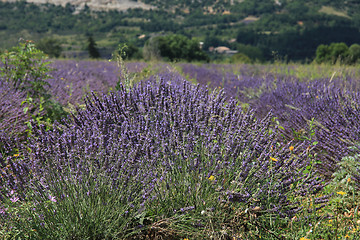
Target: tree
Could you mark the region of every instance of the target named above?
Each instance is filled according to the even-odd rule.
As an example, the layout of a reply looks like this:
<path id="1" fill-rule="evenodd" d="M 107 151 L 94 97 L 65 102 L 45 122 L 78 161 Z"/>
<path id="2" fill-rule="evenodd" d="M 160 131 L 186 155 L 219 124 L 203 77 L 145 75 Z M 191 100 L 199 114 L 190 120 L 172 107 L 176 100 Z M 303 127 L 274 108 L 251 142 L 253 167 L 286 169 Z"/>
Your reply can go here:
<path id="1" fill-rule="evenodd" d="M 343 42 L 341 43 L 331 43 L 329 47 L 331 52 L 331 60 L 333 64 L 334 64 L 339 61 L 341 63 L 345 63 L 349 55 L 349 50 L 348 46 L 344 43 Z"/>
<path id="2" fill-rule="evenodd" d="M 330 50 L 328 45 L 326 45 L 322 44 L 318 46 L 316 50 L 316 57 L 315 61 L 318 63 L 330 62 Z"/>
<path id="3" fill-rule="evenodd" d="M 291 2 L 287 4 L 285 8 L 289 13 L 291 15 L 296 17 L 297 18 L 303 18 L 305 14 L 309 11 L 309 7 L 305 4 L 302 2 Z"/>
<path id="4" fill-rule="evenodd" d="M 50 57 L 55 57 L 55 58 L 59 57 L 62 51 L 62 48 L 59 41 L 53 38 L 44 38 L 39 41 L 38 41 L 36 45 L 38 49 L 39 49 L 49 56 Z"/>
<path id="5" fill-rule="evenodd" d="M 246 55 L 247 54 L 242 53 L 238 53 L 231 56 L 230 61 L 232 63 L 242 63 L 249 64 L 254 62 Z"/>
<path id="6" fill-rule="evenodd" d="M 170 35 L 158 37 L 154 40 L 158 42 L 158 48 L 162 57 L 167 59 L 171 61 L 181 60 L 192 61 L 204 61 L 202 60 L 208 61 L 208 56 L 200 48 L 199 42 L 190 39 L 182 35 L 174 35 Z"/>
<path id="7" fill-rule="evenodd" d="M 352 44 L 349 48 L 349 63 L 353 64 L 358 62 L 360 59 L 360 45 L 358 44 Z"/>
<path id="8" fill-rule="evenodd" d="M 160 54 L 158 38 L 153 38 L 155 37 L 151 38 L 147 41 L 145 43 L 143 50 L 143 56 L 145 60 L 158 60 L 161 58 L 161 54 Z"/>
<path id="9" fill-rule="evenodd" d="M 120 54 L 121 58 L 125 60 L 126 59 L 138 59 L 142 58 L 142 55 L 138 47 L 137 47 L 132 43 L 121 43 L 123 44 L 119 44 L 118 49 L 115 54 Z"/>
<path id="10" fill-rule="evenodd" d="M 237 42 L 244 44 L 256 45 L 259 38 L 259 35 L 253 30 L 246 28 L 240 28 L 237 35 Z"/>
<path id="11" fill-rule="evenodd" d="M 92 36 L 90 35 L 88 38 L 88 46 L 87 48 L 90 58 L 95 58 L 93 59 L 100 58 L 100 54 L 96 47 L 96 44 Z"/>
<path id="12" fill-rule="evenodd" d="M 265 59 L 263 55 L 263 53 L 261 49 L 257 47 L 251 45 L 247 45 L 239 43 L 235 43 L 233 47 L 239 52 L 237 53 L 241 53 L 251 59 L 251 61 L 264 61 Z"/>
<path id="13" fill-rule="evenodd" d="M 348 46 L 344 43 L 340 43 L 331 43 L 330 45 L 326 45 L 322 44 L 317 47 L 316 54 L 316 62 L 319 63 L 329 63 L 334 64 L 338 62 L 343 64 L 345 63 L 349 63 L 349 58 L 350 60 L 351 56 Z M 356 53 L 356 46 L 354 46 L 353 49 L 354 53 Z"/>

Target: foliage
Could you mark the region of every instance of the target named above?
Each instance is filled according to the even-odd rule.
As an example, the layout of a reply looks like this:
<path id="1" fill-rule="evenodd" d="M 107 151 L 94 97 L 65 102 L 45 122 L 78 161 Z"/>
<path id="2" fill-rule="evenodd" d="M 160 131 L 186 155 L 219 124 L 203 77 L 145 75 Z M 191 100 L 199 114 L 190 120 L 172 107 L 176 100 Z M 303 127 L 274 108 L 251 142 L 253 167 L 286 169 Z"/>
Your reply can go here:
<path id="1" fill-rule="evenodd" d="M 159 43 L 155 37 L 148 39 L 145 44 L 143 50 L 143 56 L 145 60 L 149 60 L 156 61 L 160 60 L 161 57 L 159 47 Z"/>
<path id="2" fill-rule="evenodd" d="M 360 60 L 360 45 L 358 44 L 352 44 L 349 48 L 349 58 L 348 60 L 350 64 L 354 64 L 359 62 Z"/>
<path id="3" fill-rule="evenodd" d="M 125 44 L 120 44 L 117 51 L 113 54 L 112 58 L 114 58 L 112 60 L 117 62 L 118 67 L 121 69 L 121 73 L 122 75 L 116 85 L 116 90 L 120 90 L 122 86 L 121 84 L 123 81 L 123 84 L 129 92 L 130 88 L 134 86 L 135 82 L 134 83 L 135 78 L 135 74 L 130 74 L 125 64 L 124 59 L 128 56 L 127 54 L 129 50 L 128 51 L 128 46 Z"/>
<path id="4" fill-rule="evenodd" d="M 353 237 L 355 240 L 358 235 L 360 229 L 359 225 L 360 221 L 355 219 L 358 218 L 359 194 L 360 185 L 359 170 L 360 164 L 358 152 L 359 150 L 358 145 L 352 148 L 353 153 L 342 158 L 338 164 L 339 168 L 336 172 L 334 172 L 332 181 L 326 186 L 324 192 L 332 195 L 324 211 L 323 218 L 317 223 L 319 227 L 309 235 L 313 238 L 327 237 L 328 238 L 335 238 L 339 236 L 345 236 L 345 238 L 349 238 Z"/>
<path id="5" fill-rule="evenodd" d="M 315 59 L 317 63 L 329 63 L 333 64 L 337 63 L 344 64 L 353 64 L 358 62 L 360 55 L 360 46 L 357 44 L 353 44 L 349 47 L 344 43 L 332 43 L 329 45 L 319 45 L 316 51 L 316 59 Z"/>
<path id="6" fill-rule="evenodd" d="M 297 61 L 308 62 L 313 59 L 317 46 L 334 42 L 345 42 L 348 46 L 360 42 L 359 23 L 359 3 L 355 1 L 302 1 L 298 0 L 268 1 L 259 0 L 253 1 L 216 1 L 212 0 L 202 1 L 186 1 L 180 0 L 163 2 L 148 0 L 148 4 L 154 4 L 158 8 L 149 10 L 143 9 L 129 9 L 125 11 L 95 11 L 85 7 L 81 10 L 70 4 L 59 6 L 48 4 L 37 5 L 23 1 L 17 2 L 0 2 L 0 32 L 1 38 L 0 47 L 10 47 L 19 37 L 20 32 L 22 36 L 27 33 L 31 39 L 40 39 L 48 37 L 62 36 L 62 39 L 75 37 L 76 41 L 69 39 L 67 43 L 70 47 L 81 46 L 85 44 L 78 38 L 90 32 L 98 36 L 98 42 L 110 52 L 116 49 L 119 42 L 134 42 L 135 47 L 144 47 L 144 39 L 161 34 L 180 34 L 193 38 L 197 38 L 205 43 L 206 51 L 208 46 L 216 43 L 227 46 L 229 40 L 236 38 L 238 43 L 249 45 L 261 49 L 264 59 L 268 61 L 272 60 L 272 51 L 276 51 L 282 59 Z M 320 11 L 323 7 L 338 9 L 333 13 Z M 139 35 L 146 35 L 146 38 L 138 39 Z M 247 53 L 242 52 L 252 58 Z M 191 11 L 187 9 L 196 9 Z"/>
<path id="7" fill-rule="evenodd" d="M 55 58 L 53 57 L 57 58 L 59 57 L 62 51 L 62 49 L 61 45 L 59 41 L 53 38 L 45 38 L 40 40 L 36 43 L 36 47 L 40 50 L 42 51 L 50 57 Z"/>
<path id="8" fill-rule="evenodd" d="M 63 110 L 61 105 L 52 100 L 48 90 L 49 84 L 47 80 L 49 77 L 48 73 L 51 69 L 47 66 L 49 63 L 43 52 L 37 49 L 32 41 L 26 41 L 20 43 L 18 47 L 15 47 L 1 55 L 1 60 L 3 64 L 0 74 L 0 80 L 7 82 L 11 85 L 10 89 L 15 92 L 19 91 L 18 95 L 25 94 L 26 98 L 20 97 L 23 101 L 15 105 L 11 104 L 10 106 L 19 110 L 21 105 L 24 114 L 29 114 L 33 120 L 38 122 L 42 121 L 51 122 L 56 120 L 60 120 L 67 115 Z M 14 118 L 10 124 L 15 124 L 20 119 Z M 3 82 L 2 87 L 9 87 Z M 17 134 L 22 134 L 22 132 L 17 132 Z"/>
<path id="9" fill-rule="evenodd" d="M 264 57 L 261 49 L 260 48 L 249 45 L 246 45 L 238 43 L 238 44 L 235 45 L 235 48 L 238 52 L 239 53 L 245 54 L 247 56 L 252 60 L 250 61 L 256 62 L 256 61 L 260 62 L 264 61 Z"/>
<path id="10" fill-rule="evenodd" d="M 87 47 L 88 53 L 90 58 L 94 58 L 95 59 L 100 58 L 100 54 L 96 47 L 96 44 L 92 36 L 89 36 L 88 39 L 88 43 Z"/>
<path id="11" fill-rule="evenodd" d="M 137 47 L 132 43 L 121 43 L 123 44 L 119 44 L 117 50 L 113 52 L 113 58 L 115 54 L 116 55 L 121 56 L 121 57 L 123 60 L 140 59 L 142 58 L 141 53 L 138 47 Z"/>
<path id="12" fill-rule="evenodd" d="M 38 98 L 42 97 L 47 98 L 49 97 L 45 87 L 49 85 L 45 80 L 49 77 L 47 73 L 50 69 L 46 66 L 50 63 L 46 62 L 46 58 L 42 51 L 37 49 L 32 41 L 20 42 L 19 47 L 16 47 L 11 50 L 6 52 L 1 56 L 1 60 L 3 64 L 2 70 L 0 73 L 0 75 L 4 81 L 10 82 L 15 88 L 28 93 L 30 97 Z"/>
<path id="13" fill-rule="evenodd" d="M 246 64 L 252 63 L 252 60 L 246 55 L 242 53 L 237 53 L 232 56 L 231 57 L 230 62 L 233 63 L 248 63 Z"/>
<path id="14" fill-rule="evenodd" d="M 339 168 L 333 175 L 335 180 L 330 184 L 329 184 L 328 188 L 335 192 L 341 192 L 339 191 L 345 192 L 349 194 L 354 194 L 358 195 L 358 192 L 360 188 L 360 176 L 358 171 L 360 168 L 359 153 L 359 147 L 355 145 L 352 149 L 354 153 L 350 155 L 343 157 L 341 161 L 338 164 Z M 353 197 L 358 197 L 357 195 Z"/>
<path id="15" fill-rule="evenodd" d="M 329 48 L 329 46 L 322 44 L 318 46 L 316 50 L 316 62 L 319 63 L 326 62 L 330 62 L 331 52 Z"/>
<path id="16" fill-rule="evenodd" d="M 157 42 L 158 52 L 159 50 L 161 57 L 162 57 L 171 61 L 185 60 L 190 62 L 193 61 L 207 61 L 208 59 L 207 55 L 201 50 L 198 41 L 188 39 L 186 36 L 180 35 L 169 35 L 165 36 L 161 36 L 153 40 Z"/>

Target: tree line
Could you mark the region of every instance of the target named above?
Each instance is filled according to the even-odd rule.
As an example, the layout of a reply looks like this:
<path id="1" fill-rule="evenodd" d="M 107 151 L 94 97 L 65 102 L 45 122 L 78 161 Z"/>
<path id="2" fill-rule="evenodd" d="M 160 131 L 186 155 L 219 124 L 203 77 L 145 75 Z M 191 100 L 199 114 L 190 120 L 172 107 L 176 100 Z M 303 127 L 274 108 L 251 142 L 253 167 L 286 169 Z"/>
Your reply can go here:
<path id="1" fill-rule="evenodd" d="M 209 37 L 207 42 L 202 46 L 219 45 L 226 45 L 237 49 L 237 53 L 229 57 L 223 54 L 219 54 L 215 56 L 211 53 L 202 49 L 198 41 L 179 34 L 171 34 L 169 35 L 159 36 L 151 38 L 146 41 L 144 46 L 140 48 L 131 43 L 120 43 L 118 47 L 122 49 L 121 56 L 124 59 L 135 59 L 172 61 L 188 61 L 186 62 L 199 61 L 208 62 L 212 60 L 228 58 L 228 62 L 242 62 L 246 63 L 265 62 L 266 60 L 260 48 L 249 45 L 239 43 L 227 44 L 215 37 Z M 360 62 L 360 44 L 353 44 L 349 46 L 344 42 L 334 43 L 327 44 L 320 44 L 312 54 L 314 57 L 310 60 L 320 64 L 322 63 L 333 64 L 339 63 L 342 64 L 356 64 Z M 60 42 L 55 39 L 49 38 L 45 38 L 36 43 L 37 48 L 41 50 L 49 56 L 55 58 L 59 57 L 62 51 Z M 90 58 L 101 58 L 97 45 L 92 35 L 88 35 L 86 49 Z M 273 56 L 275 59 L 277 56 Z"/>
<path id="2" fill-rule="evenodd" d="M 203 54 L 196 56 L 188 56 L 178 49 L 170 51 L 167 47 L 172 37 L 163 37 L 169 35 L 184 36 L 191 40 L 204 42 L 202 51 L 207 52 L 209 47 L 226 46 L 233 50 L 238 51 L 240 59 L 245 57 L 252 62 L 272 61 L 274 54 L 285 61 L 311 62 L 316 56 L 317 47 L 322 44 L 343 43 L 349 46 L 360 43 L 360 2 L 339 0 L 335 1 L 322 0 L 314 2 L 306 0 L 280 1 L 276 5 L 274 1 L 256 0 L 246 0 L 230 5 L 228 1 L 197 1 L 175 0 L 169 1 L 147 0 L 146 3 L 156 5 L 157 9 L 148 10 L 140 9 L 132 9 L 122 12 L 117 11 L 97 12 L 85 7 L 81 10 L 77 10 L 74 5 L 68 4 L 64 7 L 50 4 L 37 5 L 23 1 L 11 2 L 0 2 L 0 34 L 9 35 L 26 30 L 30 34 L 36 37 L 38 47 L 42 49 L 52 57 L 58 57 L 61 52 L 61 40 L 54 38 L 54 34 L 62 36 L 72 35 L 85 36 L 93 35 L 94 40 L 103 40 L 111 36 L 114 41 L 114 46 L 105 46 L 111 50 L 116 49 L 117 45 L 126 43 L 129 50 L 128 56 L 139 58 L 143 52 L 153 56 L 156 51 L 149 51 L 150 38 L 156 38 L 156 42 L 161 43 L 161 53 L 165 59 L 174 60 L 180 58 L 185 60 L 194 59 L 205 59 Z M 322 6 L 328 6 L 338 11 L 337 15 L 325 13 L 321 11 Z M 191 44 L 180 38 L 181 49 L 189 49 Z M 243 19 L 249 15 L 253 15 L 255 20 L 247 22 Z M 82 51 L 88 50 L 88 42 L 83 42 Z M 214 9 L 214 13 L 210 14 L 206 9 L 211 5 Z M 185 12 L 184 7 L 193 7 L 190 12 Z M 223 14 L 224 10 L 229 10 L 229 14 Z M 176 51 L 181 53 L 174 58 Z M 173 12 L 167 11 L 172 6 Z M 140 35 L 147 36 L 140 39 Z M 210 58 L 217 57 L 210 54 Z M 0 39 L 0 49 L 2 43 Z"/>

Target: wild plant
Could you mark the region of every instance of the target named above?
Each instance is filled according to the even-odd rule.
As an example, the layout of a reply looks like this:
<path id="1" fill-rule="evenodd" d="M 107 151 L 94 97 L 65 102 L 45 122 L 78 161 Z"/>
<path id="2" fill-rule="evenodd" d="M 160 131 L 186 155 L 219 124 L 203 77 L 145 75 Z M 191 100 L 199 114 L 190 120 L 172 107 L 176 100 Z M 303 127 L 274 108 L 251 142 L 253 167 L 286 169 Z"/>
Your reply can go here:
<path id="1" fill-rule="evenodd" d="M 13 88 L 25 93 L 27 96 L 21 103 L 24 113 L 30 115 L 37 123 L 44 122 L 50 123 L 55 120 L 60 120 L 67 115 L 66 114 L 58 103 L 52 99 L 48 89 L 49 85 L 47 81 L 49 77 L 48 73 L 52 70 L 47 65 L 51 62 L 47 62 L 47 58 L 44 53 L 36 48 L 33 42 L 28 40 L 19 43 L 19 46 L 15 47 L 9 51 L 6 51 L 0 56 L 2 64 L 0 74 L 0 80 L 11 84 Z M 17 108 L 19 106 L 13 106 Z M 29 122 L 28 125 L 30 127 Z"/>
<path id="2" fill-rule="evenodd" d="M 136 73 L 130 73 L 127 68 L 124 60 L 126 57 L 126 52 L 127 48 L 128 48 L 126 44 L 122 45 L 121 44 L 117 47 L 119 48 L 114 52 L 112 56 L 112 60 L 116 62 L 121 71 L 121 75 L 122 75 L 117 84 L 115 88 L 118 90 L 122 87 L 120 85 L 123 81 L 125 88 L 129 90 L 134 84 L 135 76 L 136 78 Z"/>
<path id="3" fill-rule="evenodd" d="M 357 239 L 360 233 L 359 196 L 359 172 L 360 166 L 358 150 L 359 150 L 358 146 L 354 146 L 351 151 L 352 153 L 342 158 L 342 159 L 338 164 L 338 168 L 333 174 L 333 178 L 325 187 L 321 194 L 325 194 L 329 196 L 326 206 L 319 211 L 312 214 L 311 218 L 299 215 L 291 224 L 291 229 L 295 232 L 290 236 L 297 237 L 305 237 L 305 239 L 334 239 L 338 238 L 351 239 Z M 305 199 L 304 203 L 310 211 L 313 207 L 314 199 Z"/>

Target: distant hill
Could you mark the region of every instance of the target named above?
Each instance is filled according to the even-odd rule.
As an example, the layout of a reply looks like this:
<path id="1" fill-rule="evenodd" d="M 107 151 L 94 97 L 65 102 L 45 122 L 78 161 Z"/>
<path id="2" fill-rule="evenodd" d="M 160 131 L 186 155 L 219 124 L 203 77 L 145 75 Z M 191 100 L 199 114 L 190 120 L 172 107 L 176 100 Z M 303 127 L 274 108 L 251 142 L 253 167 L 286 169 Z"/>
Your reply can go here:
<path id="1" fill-rule="evenodd" d="M 344 42 L 348 45 L 355 43 L 360 43 L 360 2 L 356 0 L 320 0 L 316 1 L 306 0 L 168 0 L 75 0 L 71 1 L 51 0 L 9 1 L 0 0 L 0 48 L 6 48 L 15 44 L 20 37 L 37 41 L 46 37 L 55 38 L 61 42 L 64 51 L 86 50 L 86 36 L 90 34 L 94 36 L 99 48 L 109 50 L 113 49 L 120 43 L 130 43 L 136 47 L 141 48 L 150 37 L 159 35 L 174 34 L 180 34 L 203 42 L 203 47 L 207 52 L 210 47 L 224 46 L 242 53 L 252 58 L 265 60 L 272 59 L 276 56 L 282 59 L 307 61 L 313 59 L 316 48 L 319 44 L 328 44 L 332 42 Z"/>
<path id="2" fill-rule="evenodd" d="M 90 9 L 99 11 L 104 10 L 118 10 L 123 11 L 131 8 L 152 9 L 157 8 L 169 11 L 176 11 L 190 12 L 201 8 L 206 13 L 216 14 L 217 13 L 232 12 L 236 10 L 246 11 L 253 14 L 259 13 L 259 14 L 282 10 L 291 10 L 298 9 L 302 5 L 305 7 L 314 7 L 318 10 L 319 6 L 321 12 L 331 14 L 342 16 L 347 16 L 348 11 L 352 12 L 357 9 L 359 4 L 357 0 L 337 0 L 333 1 L 329 0 L 319 0 L 317 1 L 301 0 L 222 0 L 143 0 L 1 0 L 0 2 L 8 2 L 12 3 L 21 1 L 29 3 L 42 4 L 52 4 L 66 6 L 66 4 L 70 4 L 81 10 L 86 4 Z"/>
<path id="3" fill-rule="evenodd" d="M 79 10 L 83 9 L 86 4 L 90 9 L 99 11 L 104 10 L 119 10 L 121 11 L 126 10 L 130 8 L 135 8 L 150 9 L 155 7 L 144 3 L 140 1 L 132 0 L 27 0 L 26 2 L 30 3 L 41 4 L 51 4 L 60 5 L 65 7 L 67 3 L 68 4 L 71 4 L 77 8 Z M 3 2 L 15 2 L 18 0 L 0 0 Z"/>

